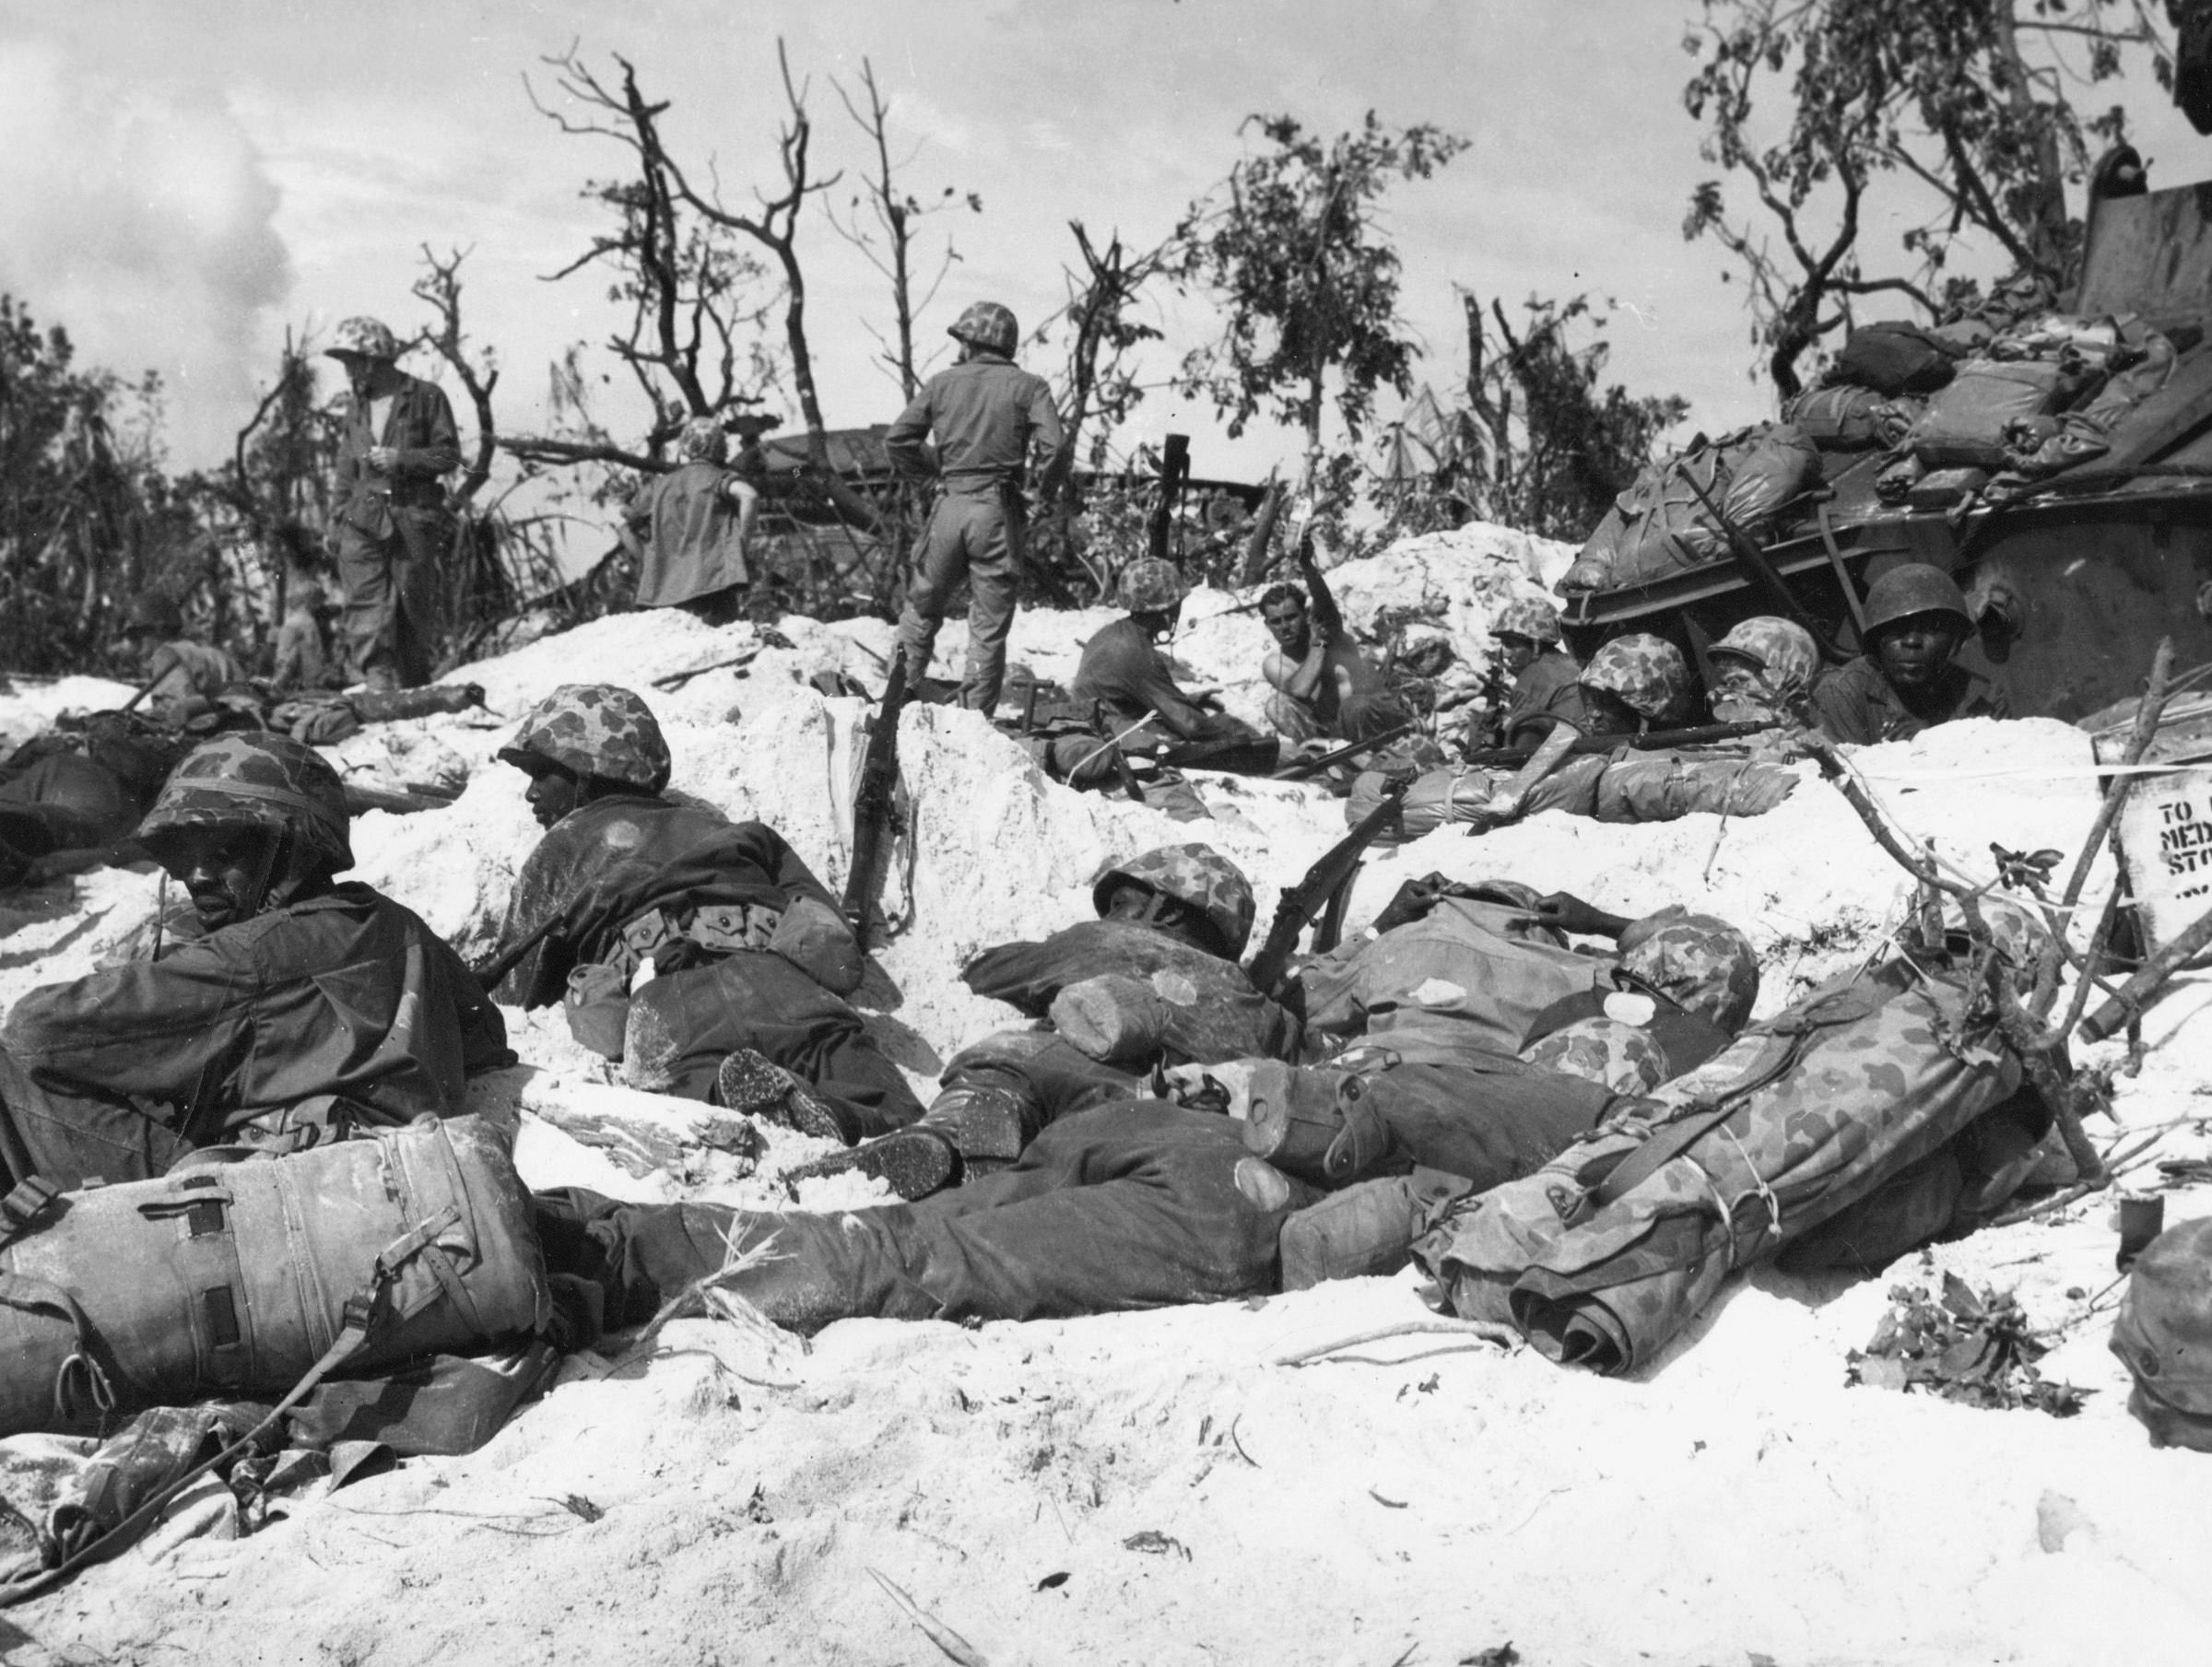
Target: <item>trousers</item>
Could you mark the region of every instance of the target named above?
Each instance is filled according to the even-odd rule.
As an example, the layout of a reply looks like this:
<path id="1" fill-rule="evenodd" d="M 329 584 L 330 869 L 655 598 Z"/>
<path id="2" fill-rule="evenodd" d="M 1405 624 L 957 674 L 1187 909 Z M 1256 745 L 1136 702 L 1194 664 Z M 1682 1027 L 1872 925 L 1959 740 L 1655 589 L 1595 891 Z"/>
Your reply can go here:
<path id="1" fill-rule="evenodd" d="M 582 1277 L 601 1288 L 610 1328 L 642 1323 L 669 1295 L 724 1264 L 726 1241 L 772 1244 L 773 1254 L 727 1282 L 776 1322 L 804 1332 L 851 1317 L 989 1321 L 1055 1318 L 1237 1297 L 1275 1289 L 1282 1221 L 1315 1196 L 1248 1156 L 1233 1121 L 1151 1100 L 1127 1100 L 1062 1119 L 1033 1142 L 1012 1168 L 921 1202 L 824 1215 L 750 1213 L 714 1204 L 627 1205 L 576 1189 L 537 1195 L 537 1220 L 551 1272 Z"/>
<path id="2" fill-rule="evenodd" d="M 1022 552 L 1022 515 L 1009 495 L 993 491 L 948 491 L 939 499 L 924 533 L 899 628 L 899 643 L 906 654 L 910 678 L 925 675 L 948 600 L 964 577 L 970 584 L 970 639 L 960 692 L 961 705 L 988 713 L 995 709 L 1004 681 L 1007 639 L 1017 606 L 1017 588 Z"/>

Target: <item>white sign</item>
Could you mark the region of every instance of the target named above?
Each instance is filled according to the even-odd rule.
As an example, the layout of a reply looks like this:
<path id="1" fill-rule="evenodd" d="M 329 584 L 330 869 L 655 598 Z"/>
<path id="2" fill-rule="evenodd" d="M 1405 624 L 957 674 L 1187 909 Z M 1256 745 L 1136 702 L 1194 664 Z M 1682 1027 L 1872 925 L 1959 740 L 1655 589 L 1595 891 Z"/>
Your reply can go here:
<path id="1" fill-rule="evenodd" d="M 2132 892 L 2140 905 L 2145 933 L 2152 951 L 2171 941 L 2212 908 L 2212 769 L 2197 769 L 2142 779 L 2133 792 L 2121 816 L 2120 842 L 2124 864 Z"/>

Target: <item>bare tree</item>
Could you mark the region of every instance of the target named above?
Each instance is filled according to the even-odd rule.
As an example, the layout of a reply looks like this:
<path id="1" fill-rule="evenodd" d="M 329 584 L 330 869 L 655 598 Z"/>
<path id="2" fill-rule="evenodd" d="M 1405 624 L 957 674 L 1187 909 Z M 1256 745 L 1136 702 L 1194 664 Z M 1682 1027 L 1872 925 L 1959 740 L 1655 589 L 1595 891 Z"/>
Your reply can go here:
<path id="1" fill-rule="evenodd" d="M 546 278 L 552 283 L 595 265 L 612 271 L 611 295 L 629 307 L 624 327 L 604 345 L 629 371 L 653 415 L 641 447 L 620 446 L 594 421 L 582 398 L 555 403 L 579 422 L 577 436 L 505 436 L 500 446 L 524 462 L 553 464 L 596 463 L 651 472 L 665 469 L 666 449 L 688 419 L 759 405 L 771 369 L 749 345 L 766 320 L 770 303 L 748 294 L 766 270 L 732 242 L 725 224 L 700 211 L 668 155 L 659 125 L 670 104 L 645 98 L 631 63 L 617 54 L 620 85 L 610 86 L 571 49 L 544 61 L 555 71 L 555 83 L 581 115 L 547 106 L 525 78 L 533 104 L 567 135 L 611 139 L 629 152 L 633 171 L 623 179 L 588 181 L 582 194 L 610 210 L 614 222 L 579 257 Z"/>
<path id="2" fill-rule="evenodd" d="M 936 270 L 917 297 L 912 258 L 918 223 L 928 216 L 963 202 L 971 212 L 982 213 L 981 195 L 946 186 L 939 199 L 927 205 L 898 187 L 888 138 L 889 103 L 883 98 L 869 61 L 864 58 L 860 82 L 866 108 L 860 107 L 841 83 L 832 82 L 846 110 L 873 148 L 875 164 L 863 194 L 854 195 L 842 223 L 826 203 L 825 211 L 834 229 L 862 252 L 889 282 L 894 308 L 894 340 L 868 326 L 882 350 L 881 358 L 898 379 L 903 398 L 911 401 L 921 387 L 913 338 L 914 317 L 929 306 L 959 255 L 948 237 Z M 862 223 L 861 211 L 864 202 L 874 223 L 873 229 Z M 912 164 L 912 152 L 899 167 Z"/>
<path id="3" fill-rule="evenodd" d="M 1047 465 L 1039 489 L 1041 501 L 1073 509 L 1073 470 L 1085 424 L 1095 420 L 1100 429 L 1098 446 L 1142 396 L 1143 387 L 1126 367 L 1126 356 L 1142 341 L 1161 339 L 1159 330 L 1130 316 L 1140 293 L 1163 270 L 1168 255 L 1164 244 L 1141 252 L 1125 250 L 1117 229 L 1100 249 L 1078 219 L 1069 223 L 1084 266 L 1081 272 L 1067 268 L 1068 302 L 1056 319 L 1065 319 L 1071 332 L 1059 395 L 1066 441 Z M 1055 320 L 1048 320 L 1039 332 L 1040 338 Z"/>
<path id="4" fill-rule="evenodd" d="M 477 423 L 477 444 L 461 480 L 449 493 L 453 509 L 464 510 L 488 480 L 498 443 L 492 395 L 500 373 L 495 351 L 488 348 L 472 359 L 463 331 L 461 266 L 468 252 L 455 249 L 441 259 L 426 244 L 422 247 L 425 272 L 412 287 L 412 293 L 433 309 L 437 323 L 418 334 L 417 341 L 435 351 L 453 371 L 470 401 Z"/>

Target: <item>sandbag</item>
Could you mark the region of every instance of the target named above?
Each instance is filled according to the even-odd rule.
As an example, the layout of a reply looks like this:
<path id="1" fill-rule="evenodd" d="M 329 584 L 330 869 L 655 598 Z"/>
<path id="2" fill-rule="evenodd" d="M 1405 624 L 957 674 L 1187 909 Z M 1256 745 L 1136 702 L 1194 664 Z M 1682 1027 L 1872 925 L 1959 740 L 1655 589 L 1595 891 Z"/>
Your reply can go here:
<path id="1" fill-rule="evenodd" d="M 2010 426 L 2050 414 L 2059 405 L 2065 376 L 2057 363 L 2041 360 L 2003 361 L 1984 358 L 1968 361 L 1947 386 L 1934 395 L 1906 438 L 1916 459 L 1927 468 L 1972 467 L 1996 471 L 2007 465 Z"/>
<path id="2" fill-rule="evenodd" d="M 1729 541 L 1691 487 L 1692 479 L 1720 504 L 1738 531 L 1764 543 L 1780 511 L 1820 480 L 1820 455 L 1809 437 L 1792 423 L 1750 428 L 1712 442 L 1700 436 L 1685 453 L 1645 470 L 1607 512 L 1558 586 L 1562 594 L 1634 584 L 1721 559 L 1729 553 Z"/>
<path id="3" fill-rule="evenodd" d="M 1830 382 L 1870 390 L 1880 394 L 1931 393 L 1951 382 L 1959 349 L 1922 326 L 1904 321 L 1883 321 L 1851 331 L 1830 372 Z"/>
<path id="4" fill-rule="evenodd" d="M 284 1392 L 324 1356 L 343 1328 L 346 1305 L 369 1288 L 380 1264 L 393 1273 L 375 1303 L 368 1344 L 347 1366 L 362 1372 L 433 1352 L 460 1353 L 542 1332 L 550 1319 L 549 1293 L 524 1190 L 498 1135 L 481 1118 L 432 1119 L 284 1157 L 193 1167 L 156 1180 L 65 1194 L 0 1254 L 0 1434 L 82 1431 L 147 1406 Z"/>
<path id="5" fill-rule="evenodd" d="M 1917 414 L 1915 406 L 1900 404 L 1872 389 L 1845 383 L 1806 391 L 1785 407 L 1785 418 L 1802 429 L 1814 445 L 1823 452 L 1856 452 L 1895 443 Z"/>
<path id="6" fill-rule="evenodd" d="M 1795 770 L 1785 765 L 1729 757 L 1688 757 L 1668 752 L 1637 756 L 1606 765 L 1596 780 L 1592 816 L 1603 822 L 1667 822 L 1694 813 L 1747 817 L 1762 815 L 1780 805 L 1794 791 L 1799 779 Z"/>
<path id="7" fill-rule="evenodd" d="M 1403 799 L 1401 816 L 1376 839 L 1380 845 L 1415 840 L 1440 827 L 1474 821 L 1477 809 L 1513 777 L 1513 769 L 1488 770 L 1463 766 L 1427 772 L 1417 779 Z M 1531 792 L 1522 807 L 1524 816 L 1556 809 L 1581 815 L 1595 814 L 1597 783 L 1608 761 L 1604 754 L 1571 757 Z M 1345 811 L 1347 827 L 1356 827 L 1379 805 L 1389 777 L 1382 771 L 1364 771 L 1354 779 Z"/>
<path id="8" fill-rule="evenodd" d="M 1966 972 L 1895 963 L 1831 983 L 1601 1127 L 1535 1174 L 1471 1200 L 1422 1240 L 1415 1254 L 1464 1318 L 1512 1321 L 1547 1357 L 1612 1375 L 1647 1363 L 1706 1306 L 1730 1272 L 1767 1259 L 1924 1161 L 2018 1088 L 2021 1067 L 1999 1041 L 1985 1002 L 1968 1003 Z"/>

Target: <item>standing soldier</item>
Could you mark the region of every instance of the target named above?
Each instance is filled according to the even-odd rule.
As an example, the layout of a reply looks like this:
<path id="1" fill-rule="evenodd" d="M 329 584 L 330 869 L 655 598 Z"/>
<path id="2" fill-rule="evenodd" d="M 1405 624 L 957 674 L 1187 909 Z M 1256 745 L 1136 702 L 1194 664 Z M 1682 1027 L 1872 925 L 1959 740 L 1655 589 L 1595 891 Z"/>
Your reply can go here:
<path id="1" fill-rule="evenodd" d="M 679 440 L 680 466 L 644 484 L 625 512 L 619 536 L 640 563 L 634 605 L 641 608 L 680 606 L 713 627 L 730 624 L 741 616 L 749 576 L 746 551 L 758 505 L 759 492 L 725 465 L 728 440 L 720 418 L 696 416 L 686 424 Z"/>
<path id="2" fill-rule="evenodd" d="M 941 493 L 924 535 L 898 635 L 912 677 L 925 674 L 947 601 L 964 575 L 971 584 L 970 642 L 960 693 L 960 704 L 988 713 L 995 708 L 1003 681 L 1006 641 L 1014 613 L 1024 527 L 1021 485 L 1032 443 L 1051 456 L 1065 443 L 1063 427 L 1046 382 L 1011 364 L 1018 330 L 1012 311 L 994 302 L 971 305 L 947 331 L 962 346 L 955 366 L 934 376 L 886 434 L 885 446 L 897 468 L 914 475 L 932 473 L 923 437 L 935 433 Z"/>
<path id="3" fill-rule="evenodd" d="M 389 328 L 375 319 L 357 316 L 341 323 L 327 355 L 343 364 L 352 387 L 334 479 L 328 539 L 345 593 L 340 629 L 354 673 L 374 692 L 417 687 L 429 680 L 437 619 L 438 557 L 450 539 L 441 477 L 460 465 L 457 430 L 449 403 L 440 389 L 397 370 L 398 346 Z"/>

